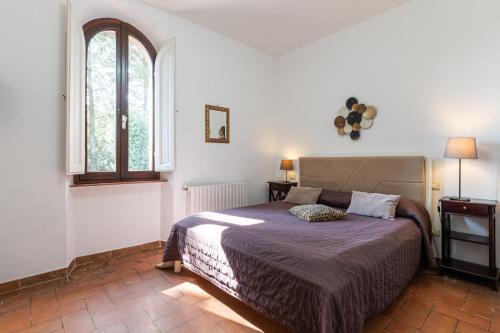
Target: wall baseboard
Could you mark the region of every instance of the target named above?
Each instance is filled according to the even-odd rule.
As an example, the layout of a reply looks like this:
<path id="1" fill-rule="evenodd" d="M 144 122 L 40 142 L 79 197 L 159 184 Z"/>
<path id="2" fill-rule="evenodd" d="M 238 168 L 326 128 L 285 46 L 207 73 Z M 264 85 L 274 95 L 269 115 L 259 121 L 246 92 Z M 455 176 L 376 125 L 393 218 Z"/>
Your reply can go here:
<path id="1" fill-rule="evenodd" d="M 63 279 L 69 279 L 73 271 L 76 267 L 99 262 L 106 261 L 112 258 L 122 257 L 161 248 L 165 246 L 165 241 L 159 241 L 161 240 L 133 246 L 117 249 L 94 254 L 77 257 L 73 259 L 67 267 L 36 275 L 23 278 L 2 283 L 0 283 L 0 295 L 10 292 L 30 287 L 36 285 Z"/>

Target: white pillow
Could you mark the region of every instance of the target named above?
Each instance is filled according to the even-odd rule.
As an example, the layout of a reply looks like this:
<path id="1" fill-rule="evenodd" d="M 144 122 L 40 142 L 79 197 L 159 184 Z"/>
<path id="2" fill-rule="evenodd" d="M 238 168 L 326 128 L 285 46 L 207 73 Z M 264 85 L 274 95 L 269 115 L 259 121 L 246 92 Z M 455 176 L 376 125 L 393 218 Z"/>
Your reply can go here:
<path id="1" fill-rule="evenodd" d="M 401 196 L 399 195 L 388 195 L 376 193 L 370 193 L 353 191 L 351 201 L 351 203 L 346 212 L 348 213 L 374 217 L 380 217 L 386 219 L 394 220 L 395 216 L 396 208 Z"/>

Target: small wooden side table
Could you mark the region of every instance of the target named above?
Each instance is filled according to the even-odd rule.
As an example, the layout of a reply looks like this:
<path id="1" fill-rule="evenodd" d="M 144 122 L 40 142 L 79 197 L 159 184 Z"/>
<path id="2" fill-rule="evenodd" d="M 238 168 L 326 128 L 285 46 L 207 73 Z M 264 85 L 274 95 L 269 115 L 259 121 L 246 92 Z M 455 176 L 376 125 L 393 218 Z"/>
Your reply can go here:
<path id="1" fill-rule="evenodd" d="M 268 181 L 269 187 L 269 197 L 268 201 L 270 202 L 284 199 L 292 186 L 296 186 L 299 184 L 296 182 L 274 181 Z"/>
<path id="2" fill-rule="evenodd" d="M 462 201 L 452 200 L 447 197 L 442 197 L 440 201 L 442 233 L 442 257 L 440 265 L 440 269 L 448 270 L 467 274 L 492 281 L 492 288 L 497 291 L 497 283 L 499 276 L 499 272 L 496 266 L 495 247 L 496 247 L 495 232 L 495 212 L 497 201 L 489 200 L 472 199 L 466 202 Z M 488 266 L 481 265 L 452 258 L 451 255 L 451 240 L 456 240 L 487 246 L 489 250 L 489 262 Z M 488 236 L 484 236 L 460 232 L 451 230 L 452 215 L 479 218 L 488 220 Z"/>

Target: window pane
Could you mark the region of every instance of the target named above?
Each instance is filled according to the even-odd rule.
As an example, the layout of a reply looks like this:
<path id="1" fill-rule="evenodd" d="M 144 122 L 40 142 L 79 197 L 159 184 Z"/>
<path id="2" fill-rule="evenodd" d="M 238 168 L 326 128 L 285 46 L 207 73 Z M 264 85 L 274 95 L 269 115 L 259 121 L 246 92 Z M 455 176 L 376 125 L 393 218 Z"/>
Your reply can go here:
<path id="1" fill-rule="evenodd" d="M 129 118 L 128 157 L 128 165 L 129 171 L 151 171 L 153 168 L 152 158 L 153 142 L 153 67 L 151 58 L 142 43 L 132 36 L 129 36 L 128 89 L 128 114 Z"/>
<path id="2" fill-rule="evenodd" d="M 87 172 L 114 172 L 116 169 L 116 79 L 116 35 L 114 31 L 104 31 L 95 35 L 89 43 L 87 57 L 87 95 L 86 99 L 87 109 Z"/>

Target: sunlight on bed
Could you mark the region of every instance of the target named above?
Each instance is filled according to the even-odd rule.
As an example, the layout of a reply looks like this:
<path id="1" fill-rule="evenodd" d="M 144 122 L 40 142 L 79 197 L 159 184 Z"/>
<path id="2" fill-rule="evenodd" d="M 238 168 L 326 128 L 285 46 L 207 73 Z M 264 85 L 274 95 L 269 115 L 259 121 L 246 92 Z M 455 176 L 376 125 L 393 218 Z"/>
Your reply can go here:
<path id="1" fill-rule="evenodd" d="M 196 237 L 196 235 L 203 235 L 206 239 L 210 239 L 213 243 L 220 243 L 223 231 L 229 228 L 228 226 L 224 226 L 213 224 L 204 224 L 191 227 L 187 230 L 187 234 L 191 237 Z"/>
<path id="2" fill-rule="evenodd" d="M 180 300 L 184 300 L 192 304 L 192 306 L 197 308 L 209 314 L 214 321 L 222 325 L 227 324 L 228 320 L 230 325 L 235 325 L 242 326 L 247 329 L 250 329 L 255 332 L 264 332 L 256 327 L 226 305 L 214 298 L 197 285 L 190 282 L 184 282 L 176 286 L 162 291 L 162 294 Z"/>
<path id="3" fill-rule="evenodd" d="M 225 230 L 229 228 L 229 226 L 223 226 L 215 224 L 203 224 L 188 228 L 187 232 L 188 238 L 197 239 L 202 235 L 202 238 L 210 242 L 213 247 L 221 248 L 218 255 L 220 260 L 223 262 L 229 262 L 226 255 L 225 251 L 222 250 L 222 236 Z M 193 247 L 188 247 L 184 254 L 184 260 L 192 261 L 196 261 L 198 256 L 197 251 L 192 248 Z M 234 271 L 233 273 L 232 267 L 227 267 L 226 275 L 227 274 L 234 276 Z"/>
<path id="4" fill-rule="evenodd" d="M 219 222 L 229 223 L 239 225 L 251 225 L 260 224 L 266 221 L 263 220 L 248 218 L 225 214 L 214 212 L 204 212 L 193 214 L 193 216 L 199 217 L 205 219 L 214 221 Z"/>

